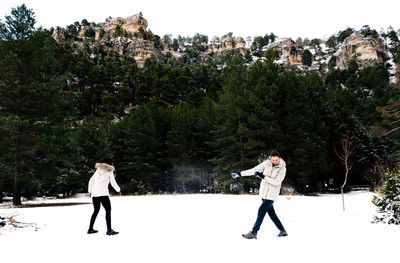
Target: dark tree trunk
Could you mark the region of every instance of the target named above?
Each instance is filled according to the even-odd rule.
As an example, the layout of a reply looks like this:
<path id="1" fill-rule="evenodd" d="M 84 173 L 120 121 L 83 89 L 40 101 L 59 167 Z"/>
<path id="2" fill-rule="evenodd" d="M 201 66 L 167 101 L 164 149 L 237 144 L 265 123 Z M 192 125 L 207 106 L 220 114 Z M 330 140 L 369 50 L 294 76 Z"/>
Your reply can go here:
<path id="1" fill-rule="evenodd" d="M 3 199 L 2 200 L 3 196 L 3 193 L 4 181 L 1 176 L 1 173 L 0 175 L 0 203 L 2 203 Z"/>
<path id="2" fill-rule="evenodd" d="M 18 175 L 14 175 L 14 184 L 13 201 L 13 205 L 21 205 L 21 184 Z"/>

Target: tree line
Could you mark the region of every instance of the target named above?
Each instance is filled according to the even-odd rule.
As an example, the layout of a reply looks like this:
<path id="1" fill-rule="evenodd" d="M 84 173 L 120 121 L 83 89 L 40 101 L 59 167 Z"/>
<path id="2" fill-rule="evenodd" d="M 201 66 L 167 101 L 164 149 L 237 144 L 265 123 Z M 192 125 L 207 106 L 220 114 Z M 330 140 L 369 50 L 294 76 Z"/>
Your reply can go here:
<path id="1" fill-rule="evenodd" d="M 392 167 L 398 160 L 397 116 L 392 113 L 398 111 L 399 88 L 388 83 L 390 75 L 386 65 L 380 64 L 360 69 L 355 61 L 345 70 L 331 69 L 324 79 L 315 73 L 301 74 L 286 71 L 273 62 L 278 54 L 272 50 L 253 49 L 259 53 L 263 52 L 264 59 L 249 64 L 244 56 L 227 52 L 222 56 L 208 57 L 197 56 L 195 60 L 170 57 L 165 62 L 149 57 L 140 69 L 134 59 L 122 57 L 114 52 L 105 52 L 99 48 L 90 51 L 84 47 L 76 51 L 67 42 L 56 43 L 47 29 L 35 28 L 34 12 L 23 5 L 13 9 L 4 22 L 0 21 L 0 194 L 13 195 L 15 205 L 21 202 L 21 194 L 25 197 L 62 194 L 66 196 L 78 192 L 86 192 L 87 183 L 94 170 L 94 164 L 106 156 L 113 157 L 116 168 L 117 180 L 125 194 L 205 192 L 237 192 L 229 173 L 253 166 L 266 157 L 271 149 L 278 149 L 287 163 L 288 169 L 285 185 L 301 193 L 323 191 L 342 184 L 344 169 L 334 151 L 344 134 L 349 134 L 355 148 L 353 159 L 354 166 L 348 180 L 350 184 L 364 184 L 375 186 L 382 183 L 385 169 Z M 256 179 L 239 181 L 241 191 L 248 191 L 258 184 Z"/>

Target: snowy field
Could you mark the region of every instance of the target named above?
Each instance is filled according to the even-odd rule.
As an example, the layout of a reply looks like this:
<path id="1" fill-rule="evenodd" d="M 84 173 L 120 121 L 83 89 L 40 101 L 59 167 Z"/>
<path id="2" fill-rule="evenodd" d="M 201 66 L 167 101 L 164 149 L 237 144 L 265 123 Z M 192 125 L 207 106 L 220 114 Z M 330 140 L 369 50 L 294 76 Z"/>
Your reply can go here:
<path id="1" fill-rule="evenodd" d="M 0 257 L 2 262 L 121 262 L 253 262 L 400 262 L 400 255 L 398 251 L 400 238 L 400 226 L 377 224 L 370 224 L 376 209 L 371 202 L 373 194 L 366 192 L 353 192 L 345 195 L 346 212 L 342 211 L 340 195 L 300 196 L 280 196 L 275 203 L 275 209 L 290 236 L 277 238 L 278 231 L 267 215 L 256 240 L 246 240 L 240 235 L 251 230 L 261 200 L 256 195 L 207 195 L 117 196 L 111 197 L 112 209 L 112 226 L 121 234 L 114 236 L 106 236 L 105 212 L 102 207 L 94 227 L 100 232 L 90 235 L 86 234 L 92 210 L 91 204 L 29 208 L 14 208 L 0 207 L 0 217 L 15 215 L 14 219 L 20 222 L 36 224 L 36 227 L 14 228 L 6 227 L 0 228 Z M 81 197 L 47 202 L 92 202 L 89 197 Z"/>

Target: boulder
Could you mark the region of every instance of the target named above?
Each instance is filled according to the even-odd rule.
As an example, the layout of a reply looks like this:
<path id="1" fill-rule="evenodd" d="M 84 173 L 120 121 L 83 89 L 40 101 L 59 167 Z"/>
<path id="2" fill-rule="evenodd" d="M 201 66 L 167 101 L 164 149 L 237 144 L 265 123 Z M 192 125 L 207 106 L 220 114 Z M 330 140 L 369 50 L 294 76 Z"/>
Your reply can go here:
<path id="1" fill-rule="evenodd" d="M 235 45 L 234 37 L 232 35 L 234 34 L 231 32 L 227 34 L 222 36 L 221 39 L 221 43 L 223 48 L 226 49 L 233 49 Z"/>
<path id="2" fill-rule="evenodd" d="M 78 31 L 78 36 L 83 37 L 84 37 L 84 34 L 87 29 L 91 27 L 89 26 L 82 26 L 84 25 L 80 26 L 79 33 Z"/>
<path id="3" fill-rule="evenodd" d="M 66 36 L 66 29 L 62 27 L 56 27 L 53 32 L 52 34 L 52 38 L 56 40 L 58 42 L 65 40 Z"/>
<path id="4" fill-rule="evenodd" d="M 237 51 L 243 55 L 245 54 L 246 48 L 246 43 L 242 37 L 236 37 L 238 38 L 233 37 L 233 33 L 231 32 L 227 34 L 222 36 L 221 39 L 217 38 L 216 40 L 211 41 L 207 48 L 207 52 L 214 52 L 221 53 L 225 51 L 231 50 L 232 51 Z"/>
<path id="5" fill-rule="evenodd" d="M 241 37 L 236 37 L 234 41 L 234 44 L 235 48 L 246 48 L 246 44 L 245 40 Z"/>
<path id="6" fill-rule="evenodd" d="M 124 30 L 129 33 L 133 33 L 138 32 L 140 28 L 144 28 L 142 29 L 146 31 L 148 26 L 147 20 L 143 17 L 141 11 L 140 13 L 126 18 L 122 18 L 120 17 L 114 18 L 109 22 L 108 22 L 103 25 L 103 29 L 106 33 L 110 33 L 114 32 L 117 26 L 120 26 L 122 30 Z"/>
<path id="7" fill-rule="evenodd" d="M 338 51 L 333 55 L 336 56 L 336 64 L 339 69 L 342 70 L 347 68 L 352 60 L 355 60 L 361 69 L 374 64 L 383 62 L 387 60 L 387 55 L 388 50 L 380 39 L 368 37 L 364 39 L 361 34 L 357 32 L 355 32 L 347 38 L 340 47 Z"/>
<path id="8" fill-rule="evenodd" d="M 268 49 L 272 48 L 278 51 L 281 58 L 286 57 L 289 64 L 290 65 L 301 65 L 302 63 L 302 58 L 301 53 L 297 50 L 296 45 L 296 44 L 292 39 L 288 38 L 277 39 L 276 41 L 269 44 L 268 44 L 266 48 Z"/>

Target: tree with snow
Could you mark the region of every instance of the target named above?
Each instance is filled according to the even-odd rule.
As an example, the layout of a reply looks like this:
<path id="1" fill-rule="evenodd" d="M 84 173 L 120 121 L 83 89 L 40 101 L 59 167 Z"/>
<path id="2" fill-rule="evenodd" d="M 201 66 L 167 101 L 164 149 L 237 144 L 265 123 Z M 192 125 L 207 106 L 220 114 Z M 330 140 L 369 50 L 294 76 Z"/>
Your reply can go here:
<path id="1" fill-rule="evenodd" d="M 379 215 L 374 216 L 373 222 L 376 223 L 380 222 L 384 223 L 400 225 L 400 165 L 397 168 L 390 172 L 386 173 L 386 179 L 381 191 L 382 196 L 380 197 L 374 196 L 372 203 L 377 206 Z"/>

